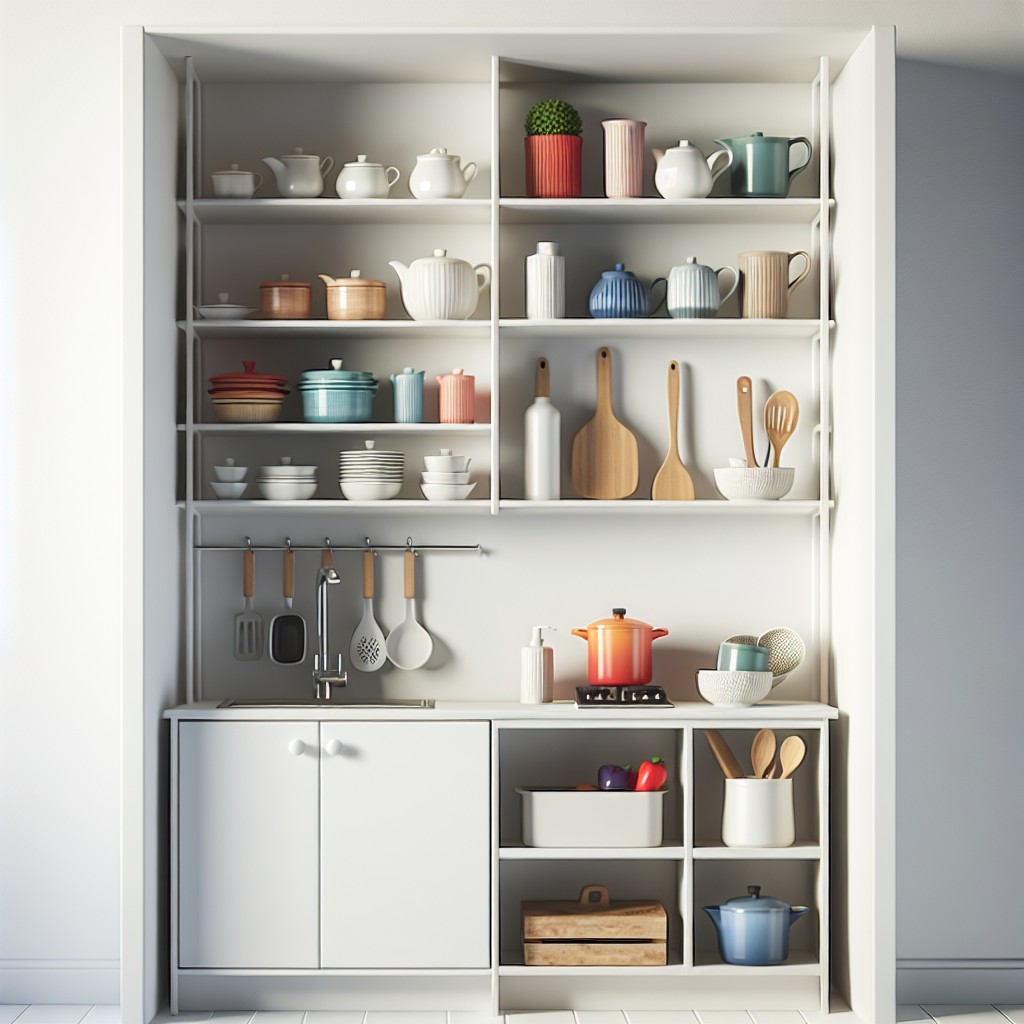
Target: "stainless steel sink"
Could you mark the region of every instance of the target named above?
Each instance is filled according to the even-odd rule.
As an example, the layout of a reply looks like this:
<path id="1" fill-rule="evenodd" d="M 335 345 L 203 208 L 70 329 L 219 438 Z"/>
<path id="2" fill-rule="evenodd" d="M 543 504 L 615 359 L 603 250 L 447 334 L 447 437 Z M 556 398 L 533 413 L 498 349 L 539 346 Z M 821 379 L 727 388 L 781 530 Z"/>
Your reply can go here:
<path id="1" fill-rule="evenodd" d="M 357 707 L 366 708 L 422 708 L 427 709 L 436 707 L 433 699 L 417 699 L 341 697 L 327 701 L 309 698 L 228 699 L 218 704 L 219 708 L 343 708 Z"/>

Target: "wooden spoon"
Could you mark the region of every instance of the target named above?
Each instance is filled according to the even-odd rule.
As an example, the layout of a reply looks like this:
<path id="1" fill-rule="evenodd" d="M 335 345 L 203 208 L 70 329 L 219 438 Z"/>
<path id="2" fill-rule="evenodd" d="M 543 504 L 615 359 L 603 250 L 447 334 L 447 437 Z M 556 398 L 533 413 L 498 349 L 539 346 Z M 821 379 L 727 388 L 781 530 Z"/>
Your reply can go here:
<path id="1" fill-rule="evenodd" d="M 748 467 L 753 468 L 758 466 L 753 446 L 752 399 L 752 382 L 748 376 L 742 376 L 737 379 L 736 385 L 737 391 L 737 405 L 741 431 Z"/>
<path id="2" fill-rule="evenodd" d="M 775 778 L 790 778 L 803 762 L 806 752 L 806 745 L 803 739 L 797 736 L 789 736 L 783 741 L 779 750 L 779 766 Z"/>
<path id="3" fill-rule="evenodd" d="M 704 734 L 726 778 L 745 778 L 744 773 L 739 763 L 725 739 L 715 730 L 704 730 Z"/>
<path id="4" fill-rule="evenodd" d="M 759 779 L 768 777 L 773 766 L 776 750 L 776 738 L 774 733 L 771 729 L 763 728 L 755 735 L 751 749 L 751 759 L 754 777 Z"/>
<path id="5" fill-rule="evenodd" d="M 678 361 L 672 360 L 669 364 L 667 374 L 667 385 L 670 438 L 668 454 L 653 480 L 651 496 L 653 500 L 693 500 L 695 496 L 693 481 L 682 461 L 679 453 L 677 439 L 679 427 L 679 415 L 681 384 L 681 373 Z"/>
<path id="6" fill-rule="evenodd" d="M 765 429 L 773 451 L 772 468 L 779 468 L 782 448 L 795 431 L 799 417 L 799 402 L 792 393 L 783 390 L 775 392 L 769 398 L 764 409 Z"/>

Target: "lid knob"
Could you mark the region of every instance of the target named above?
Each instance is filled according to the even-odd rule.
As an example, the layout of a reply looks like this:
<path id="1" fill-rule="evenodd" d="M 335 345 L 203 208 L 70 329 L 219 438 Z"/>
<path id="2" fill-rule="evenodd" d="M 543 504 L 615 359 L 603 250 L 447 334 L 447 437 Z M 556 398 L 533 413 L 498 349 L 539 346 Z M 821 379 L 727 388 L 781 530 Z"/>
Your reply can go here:
<path id="1" fill-rule="evenodd" d="M 339 358 L 334 358 L 330 360 L 330 368 L 336 371 L 341 370 L 343 365 L 343 360 Z"/>
<path id="2" fill-rule="evenodd" d="M 229 293 L 225 292 L 223 293 L 218 293 L 218 301 L 223 304 L 229 304 Z"/>
<path id="3" fill-rule="evenodd" d="M 351 269 L 350 272 L 350 278 L 357 279 L 361 277 L 361 271 L 358 269 Z"/>
<path id="4" fill-rule="evenodd" d="M 357 162 L 361 163 L 366 162 L 367 158 L 366 154 L 357 155 Z"/>
<path id="5" fill-rule="evenodd" d="M 442 258 L 446 256 L 447 250 L 445 249 L 434 249 L 433 254 L 435 258 Z"/>
<path id="6" fill-rule="evenodd" d="M 626 608 L 613 608 L 612 611 L 613 616 L 617 619 L 621 619 L 625 617 L 626 613 Z"/>
<path id="7" fill-rule="evenodd" d="M 537 243 L 537 248 L 536 250 L 538 254 L 552 255 L 553 256 L 558 255 L 558 243 L 549 241 L 541 241 Z"/>
<path id="8" fill-rule="evenodd" d="M 231 165 L 230 163 L 230 170 L 233 171 L 238 171 L 239 167 L 240 166 L 236 163 L 232 163 Z"/>
<path id="9" fill-rule="evenodd" d="M 758 886 L 748 886 L 747 890 L 750 897 L 755 899 L 760 898 L 761 886 L 757 885 Z"/>

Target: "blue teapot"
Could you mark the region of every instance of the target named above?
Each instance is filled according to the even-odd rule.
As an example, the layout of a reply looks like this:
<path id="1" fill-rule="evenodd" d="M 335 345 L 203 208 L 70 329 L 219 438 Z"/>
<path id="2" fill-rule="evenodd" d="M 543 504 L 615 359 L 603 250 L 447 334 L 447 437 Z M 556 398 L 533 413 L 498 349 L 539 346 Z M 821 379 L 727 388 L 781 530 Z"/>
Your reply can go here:
<path id="1" fill-rule="evenodd" d="M 720 954 L 726 963 L 747 966 L 766 966 L 784 963 L 789 956 L 789 929 L 795 921 L 809 912 L 809 907 L 797 906 L 792 907 L 780 900 L 760 895 L 760 886 L 748 886 L 748 896 L 733 898 L 721 905 L 703 907 L 717 928 Z"/>
<path id="2" fill-rule="evenodd" d="M 661 301 L 651 309 L 650 300 L 654 287 L 659 281 L 667 285 L 666 279 L 661 277 L 655 279 L 649 289 L 620 263 L 616 263 L 614 270 L 602 272 L 601 277 L 590 293 L 589 304 L 590 315 L 595 318 L 641 318 L 649 316 L 660 307 Z"/>

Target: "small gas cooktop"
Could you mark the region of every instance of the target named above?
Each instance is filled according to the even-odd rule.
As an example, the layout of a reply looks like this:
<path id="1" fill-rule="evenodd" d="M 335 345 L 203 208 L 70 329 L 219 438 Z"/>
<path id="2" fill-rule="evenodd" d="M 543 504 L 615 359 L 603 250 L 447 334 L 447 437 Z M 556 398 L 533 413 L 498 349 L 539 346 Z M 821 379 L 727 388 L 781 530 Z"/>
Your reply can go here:
<path id="1" fill-rule="evenodd" d="M 662 687 L 652 684 L 613 687 L 594 685 L 576 686 L 576 704 L 578 708 L 634 708 L 673 707 Z"/>

